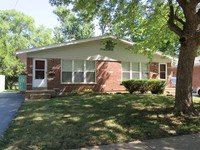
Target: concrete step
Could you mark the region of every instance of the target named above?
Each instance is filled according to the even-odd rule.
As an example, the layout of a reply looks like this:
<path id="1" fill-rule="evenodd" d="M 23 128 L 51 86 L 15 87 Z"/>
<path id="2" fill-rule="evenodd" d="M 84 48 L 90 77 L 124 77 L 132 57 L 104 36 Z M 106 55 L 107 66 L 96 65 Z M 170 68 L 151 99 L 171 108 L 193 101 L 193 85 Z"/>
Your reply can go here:
<path id="1" fill-rule="evenodd" d="M 40 99 L 49 99 L 56 96 L 56 94 L 55 90 L 26 90 L 25 95 L 25 100 Z"/>
<path id="2" fill-rule="evenodd" d="M 51 94 L 46 93 L 44 94 L 30 94 L 30 100 L 33 100 L 36 99 L 34 100 L 38 99 L 36 100 L 41 99 L 51 99 Z"/>

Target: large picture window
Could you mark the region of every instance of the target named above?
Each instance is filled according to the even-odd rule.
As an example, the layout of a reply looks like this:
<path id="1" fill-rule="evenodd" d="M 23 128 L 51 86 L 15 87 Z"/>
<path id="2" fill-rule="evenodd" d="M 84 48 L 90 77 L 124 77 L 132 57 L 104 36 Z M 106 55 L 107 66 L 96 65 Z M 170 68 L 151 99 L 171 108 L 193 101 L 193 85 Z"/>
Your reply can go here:
<path id="1" fill-rule="evenodd" d="M 122 62 L 122 80 L 137 79 L 147 79 L 149 78 L 148 73 L 149 75 L 149 67 L 147 66 L 150 66 L 146 63 L 128 62 Z"/>
<path id="2" fill-rule="evenodd" d="M 62 60 L 62 83 L 95 83 L 95 67 L 96 69 L 95 65 L 95 61 L 91 61 L 87 60 L 86 61 L 82 60 Z"/>

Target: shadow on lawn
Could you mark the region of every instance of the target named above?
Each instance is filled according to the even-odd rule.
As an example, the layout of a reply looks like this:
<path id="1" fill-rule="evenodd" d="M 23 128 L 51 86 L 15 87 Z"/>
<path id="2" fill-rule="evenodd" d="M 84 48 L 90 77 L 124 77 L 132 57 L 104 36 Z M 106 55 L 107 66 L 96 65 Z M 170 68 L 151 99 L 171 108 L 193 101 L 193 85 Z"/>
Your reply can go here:
<path id="1" fill-rule="evenodd" d="M 97 95 L 95 96 L 74 96 L 46 101 L 32 101 L 24 104 L 14 122 L 6 133 L 5 138 L 0 143 L 0 147 L 4 147 L 24 149 L 64 149 L 85 147 L 95 145 L 132 141 L 137 139 L 142 140 L 146 139 L 164 137 L 172 135 L 182 134 L 194 132 L 200 129 L 200 122 L 198 117 L 192 118 L 175 117 L 170 113 L 173 106 L 173 98 L 161 96 L 145 95 Z"/>

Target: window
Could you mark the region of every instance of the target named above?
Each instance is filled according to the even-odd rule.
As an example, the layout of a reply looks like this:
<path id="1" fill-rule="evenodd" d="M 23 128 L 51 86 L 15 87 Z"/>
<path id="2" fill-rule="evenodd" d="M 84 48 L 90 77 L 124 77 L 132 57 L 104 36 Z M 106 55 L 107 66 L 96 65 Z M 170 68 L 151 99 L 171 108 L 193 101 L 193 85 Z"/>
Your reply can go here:
<path id="1" fill-rule="evenodd" d="M 78 60 L 74 60 L 74 82 L 84 82 L 84 61 Z"/>
<path id="2" fill-rule="evenodd" d="M 63 60 L 62 63 L 62 82 L 72 82 L 72 61 L 70 60 Z"/>
<path id="3" fill-rule="evenodd" d="M 159 67 L 160 79 L 166 79 L 166 64 L 160 64 Z"/>
<path id="4" fill-rule="evenodd" d="M 149 69 L 148 64 L 146 63 L 129 62 L 122 62 L 122 80 L 137 79 L 148 79 Z"/>
<path id="5" fill-rule="evenodd" d="M 132 75 L 131 79 L 140 79 L 140 64 L 138 63 L 132 63 Z"/>
<path id="6" fill-rule="evenodd" d="M 86 61 L 86 80 L 87 84 L 89 82 L 95 82 L 95 65 L 94 61 Z"/>
<path id="7" fill-rule="evenodd" d="M 95 67 L 96 69 L 95 65 L 95 61 L 91 61 L 75 60 L 62 60 L 62 83 L 94 83 L 95 81 Z"/>
<path id="8" fill-rule="evenodd" d="M 148 79 L 149 77 L 149 65 L 146 63 L 141 63 L 142 75 L 142 79 Z"/>
<path id="9" fill-rule="evenodd" d="M 123 80 L 127 80 L 130 79 L 130 63 L 128 62 L 123 62 L 122 65 L 122 72 Z"/>
<path id="10" fill-rule="evenodd" d="M 35 79 L 44 79 L 45 77 L 45 61 L 43 60 L 36 60 L 35 63 Z"/>

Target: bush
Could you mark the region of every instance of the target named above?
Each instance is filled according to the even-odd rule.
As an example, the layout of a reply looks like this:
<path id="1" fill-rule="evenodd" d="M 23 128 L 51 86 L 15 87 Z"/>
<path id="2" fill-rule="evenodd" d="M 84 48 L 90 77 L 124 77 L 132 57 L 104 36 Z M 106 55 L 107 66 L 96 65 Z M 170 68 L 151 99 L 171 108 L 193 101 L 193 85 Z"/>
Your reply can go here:
<path id="1" fill-rule="evenodd" d="M 84 90 L 83 91 L 84 94 L 90 94 L 95 92 L 91 89 L 86 89 Z"/>
<path id="2" fill-rule="evenodd" d="M 131 94 L 136 91 L 139 91 L 140 85 L 141 83 L 136 82 L 141 80 L 125 80 L 127 81 L 123 81 L 122 84 L 122 85 L 126 86 L 125 87 L 129 92 Z"/>
<path id="3" fill-rule="evenodd" d="M 144 93 L 149 92 L 147 91 L 151 91 L 152 94 L 162 94 L 164 91 L 166 84 L 166 82 L 162 80 L 125 80 L 127 81 L 123 81 L 122 83 L 129 92 L 131 95 L 134 92 L 138 91 L 143 94 Z"/>
<path id="4" fill-rule="evenodd" d="M 160 80 L 151 80 L 151 93 L 154 94 L 163 94 L 166 86 L 166 81 Z"/>
<path id="5" fill-rule="evenodd" d="M 147 93 L 150 89 L 150 85 L 148 81 L 149 80 L 138 80 L 137 82 L 140 84 L 139 89 L 140 93 L 142 94 Z"/>
<path id="6" fill-rule="evenodd" d="M 73 90 L 69 93 L 71 94 L 74 95 L 78 95 L 82 92 L 79 90 Z"/>

